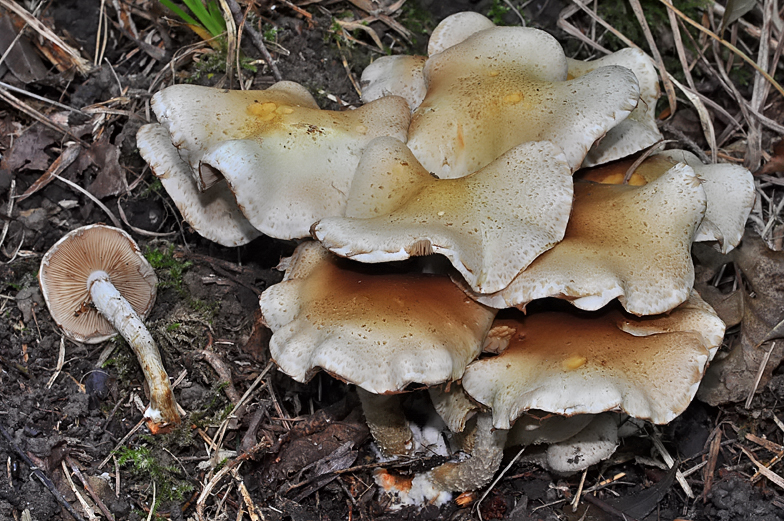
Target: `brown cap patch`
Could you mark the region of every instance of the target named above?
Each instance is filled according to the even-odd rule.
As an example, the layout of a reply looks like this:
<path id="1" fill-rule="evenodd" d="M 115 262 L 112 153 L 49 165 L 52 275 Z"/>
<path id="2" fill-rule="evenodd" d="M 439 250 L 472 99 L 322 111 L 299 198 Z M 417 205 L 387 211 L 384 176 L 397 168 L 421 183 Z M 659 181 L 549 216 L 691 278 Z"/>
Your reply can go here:
<path id="1" fill-rule="evenodd" d="M 273 332 L 270 349 L 273 358 L 284 372 L 298 381 L 307 381 L 319 368 L 375 394 L 401 391 L 410 383 L 435 384 L 459 378 L 467 364 L 480 353 L 483 339 L 496 312 L 471 300 L 444 276 L 416 274 L 368 274 L 368 268 L 333 256 L 314 241 L 299 245 L 283 282 L 266 289 L 260 299 L 262 313 Z"/>
<path id="2" fill-rule="evenodd" d="M 717 349 L 724 332 L 724 324 L 696 293 L 692 293 L 691 300 L 665 316 L 634 318 L 616 310 L 605 309 L 591 314 L 581 313 L 547 312 L 535 313 L 509 323 L 521 333 L 515 336 L 506 350 L 499 356 L 476 361 L 469 365 L 462 379 L 463 388 L 473 399 L 492 408 L 495 428 L 509 428 L 516 418 L 531 408 L 569 415 L 617 410 L 658 423 L 666 423 L 682 412 L 693 398 L 708 362 Z M 625 331 L 637 329 L 633 335 Z"/>

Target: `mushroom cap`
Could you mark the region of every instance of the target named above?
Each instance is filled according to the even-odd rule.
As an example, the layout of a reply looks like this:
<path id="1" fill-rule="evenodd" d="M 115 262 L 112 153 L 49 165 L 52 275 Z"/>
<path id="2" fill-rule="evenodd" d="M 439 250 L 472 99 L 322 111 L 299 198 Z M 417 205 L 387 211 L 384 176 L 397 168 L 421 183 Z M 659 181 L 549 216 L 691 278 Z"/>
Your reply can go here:
<path id="1" fill-rule="evenodd" d="M 361 75 L 362 101 L 366 103 L 387 95 L 396 95 L 405 98 L 413 112 L 420 105 L 426 94 L 427 88 L 423 70 L 427 57 L 412 55 L 383 56 L 367 66 Z M 456 13 L 442 20 L 433 31 L 429 40 L 428 53 L 431 56 L 463 41 L 475 33 L 496 26 L 493 22 L 481 14 L 469 11 Z"/>
<path id="2" fill-rule="evenodd" d="M 137 144 L 142 158 L 147 162 L 177 207 L 184 219 L 201 235 L 207 239 L 228 247 L 244 245 L 262 234 L 252 226 L 241 212 L 232 193 L 225 182 L 220 182 L 205 192 L 200 192 L 188 164 L 182 160 L 169 138 L 169 134 L 164 127 L 158 124 L 149 124 L 141 127 L 137 134 Z"/>
<path id="3" fill-rule="evenodd" d="M 591 145 L 626 117 L 636 106 L 639 94 L 636 78 L 630 70 L 619 66 L 604 67 L 567 82 L 567 61 L 556 39 L 541 30 L 517 27 L 495 27 L 474 34 L 464 41 L 428 58 L 424 71 L 428 89 L 427 95 L 412 117 L 408 145 L 423 166 L 441 178 L 462 177 L 487 165 L 504 152 L 524 142 L 550 140 L 563 149 L 573 171 L 579 167 Z"/>
<path id="4" fill-rule="evenodd" d="M 569 167 L 559 148 L 549 142 L 525 143 L 509 151 L 478 172 L 460 179 L 434 179 L 405 149 L 405 145 L 387 140 L 374 142 L 369 153 L 382 157 L 386 152 L 391 159 L 380 162 L 381 167 L 358 170 L 354 183 L 368 191 L 361 194 L 352 190 L 352 196 L 369 204 L 356 203 L 357 213 L 364 215 L 381 214 L 372 218 L 326 218 L 312 226 L 313 236 L 338 255 L 370 263 L 405 259 L 411 256 L 439 253 L 447 257 L 475 291 L 492 292 L 503 288 L 539 255 L 561 240 L 569 215 L 572 197 L 572 181 Z M 394 201 L 394 209 L 386 201 Z"/>
<path id="5" fill-rule="evenodd" d="M 728 163 L 704 165 L 698 157 L 688 151 L 675 149 L 655 153 L 638 166 L 632 175 L 630 184 L 641 185 L 658 179 L 677 163 L 684 163 L 690 166 L 700 180 L 707 197 L 706 213 L 694 237 L 694 242 L 717 241 L 723 254 L 728 253 L 740 242 L 748 216 L 755 201 L 756 193 L 752 174 L 744 167 Z M 583 169 L 575 174 L 576 178 L 608 184 L 620 184 L 635 159 L 627 159 L 588 169 Z"/>
<path id="6" fill-rule="evenodd" d="M 305 242 L 297 248 L 283 281 L 265 290 L 260 299 L 262 315 L 273 332 L 270 342 L 271 355 L 283 372 L 300 382 L 307 381 L 320 368 L 341 379 L 378 394 L 402 391 L 410 382 L 432 385 L 459 378 L 467 364 L 479 354 L 484 336 L 491 325 L 495 312 L 466 297 L 447 277 L 421 274 L 369 274 L 367 266 L 334 257 L 317 242 Z"/>
<path id="7" fill-rule="evenodd" d="M 169 87 L 155 94 L 150 105 L 160 123 L 169 132 L 171 141 L 178 150 L 182 159 L 189 164 L 200 190 L 205 190 L 220 180 L 220 175 L 208 168 L 202 168 L 201 157 L 211 148 L 227 140 L 243 139 L 277 123 L 279 113 L 297 108 L 320 110 L 314 99 L 304 87 L 296 83 L 284 81 L 277 83 L 263 91 L 230 91 L 202 86 L 182 84 Z"/>
<path id="8" fill-rule="evenodd" d="M 365 68 L 362 74 L 360 83 L 362 92 L 361 98 L 364 103 L 368 103 L 382 97 L 391 95 L 403 97 L 407 102 L 411 111 L 415 110 L 425 97 L 427 88 L 424 77 L 423 68 L 427 58 L 423 56 L 401 55 L 381 56 Z"/>
<path id="9" fill-rule="evenodd" d="M 344 214 L 351 182 L 364 148 L 373 138 L 389 135 L 405 141 L 410 115 L 407 103 L 401 97 L 387 96 L 351 111 L 337 112 L 298 107 L 280 107 L 271 113 L 274 117 L 260 125 L 259 132 L 249 133 L 245 139 L 230 139 L 214 146 L 201 157 L 201 164 L 220 172 L 226 180 L 242 212 L 256 229 L 272 237 L 286 239 L 307 237 L 312 224 L 322 218 Z M 257 110 L 262 111 L 272 103 L 264 102 Z"/>
<path id="10" fill-rule="evenodd" d="M 434 29 L 431 34 L 428 44 L 428 55 L 432 56 L 462 42 L 477 32 L 487 29 L 495 27 L 495 24 L 489 19 L 479 13 L 470 11 L 454 13 L 443 19 Z"/>
<path id="11" fill-rule="evenodd" d="M 82 343 L 99 343 L 117 334 L 114 328 L 91 304 L 91 298 L 87 282 L 92 273 L 100 270 L 108 273 L 110 281 L 141 318 L 146 317 L 155 302 L 157 278 L 154 271 L 130 236 L 120 229 L 98 224 L 94 224 L 75 229 L 60 239 L 43 257 L 39 273 L 39 284 L 52 317 L 68 338 Z"/>
<path id="12" fill-rule="evenodd" d="M 656 123 L 655 114 L 656 103 L 660 95 L 659 82 L 654 62 L 641 49 L 627 48 L 592 61 L 582 61 L 567 58 L 569 78 L 577 78 L 601 67 L 611 65 L 623 66 L 631 70 L 638 80 L 640 91 L 640 101 L 627 118 L 608 130 L 607 134 L 591 147 L 583 163 L 584 167 L 601 164 L 633 154 L 650 146 L 662 139 Z"/>
<path id="13" fill-rule="evenodd" d="M 693 291 L 690 299 L 666 316 L 630 317 L 615 309 L 606 309 L 589 314 L 577 312 L 540 312 L 504 323 L 519 330 L 507 349 L 499 356 L 475 361 L 468 366 L 462 379 L 463 388 L 470 397 L 492 408 L 495 428 L 507 429 L 524 412 L 533 408 L 565 415 L 619 411 L 657 423 L 669 422 L 686 408 L 695 394 L 707 364 L 717 349 L 724 332 L 724 323 Z"/>
<path id="14" fill-rule="evenodd" d="M 462 386 L 457 382 L 450 382 L 445 386 L 432 386 L 428 388 L 428 391 L 433 407 L 452 433 L 459 433 L 464 431 L 467 422 L 481 407 L 470 399 L 462 390 Z"/>
<path id="15" fill-rule="evenodd" d="M 686 300 L 694 281 L 694 269 L 690 251 L 693 238 L 705 212 L 706 198 L 703 188 L 691 167 L 679 163 L 657 180 L 644 186 L 613 185 L 589 183 L 574 183 L 575 199 L 563 241 L 541 255 L 505 288 L 492 295 L 469 294 L 484 304 L 499 308 L 515 306 L 523 307 L 532 300 L 547 297 L 565 298 L 580 309 L 597 310 L 617 297 L 628 312 L 642 316 L 666 312 Z"/>

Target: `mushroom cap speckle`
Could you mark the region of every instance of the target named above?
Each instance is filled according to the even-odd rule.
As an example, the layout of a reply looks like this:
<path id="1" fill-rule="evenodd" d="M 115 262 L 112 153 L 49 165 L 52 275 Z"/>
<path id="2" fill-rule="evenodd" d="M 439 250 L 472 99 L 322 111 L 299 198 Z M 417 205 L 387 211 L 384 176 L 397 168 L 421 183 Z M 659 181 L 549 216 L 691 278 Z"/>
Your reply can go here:
<path id="1" fill-rule="evenodd" d="M 631 70 L 617 66 L 603 67 L 567 82 L 567 61 L 556 39 L 543 31 L 517 27 L 496 27 L 475 33 L 464 41 L 428 58 L 424 71 L 428 89 L 427 95 L 412 117 L 408 145 L 423 166 L 441 178 L 459 178 L 480 169 L 511 148 L 527 141 L 550 140 L 563 149 L 573 171 L 579 167 L 591 145 L 630 113 L 636 106 L 639 96 L 637 81 Z"/>
<path id="2" fill-rule="evenodd" d="M 695 394 L 708 362 L 717 349 L 724 332 L 724 324 L 694 291 L 690 300 L 667 315 L 637 318 L 609 308 L 589 314 L 577 312 L 550 312 L 532 313 L 521 319 L 512 319 L 505 323 L 519 330 L 507 349 L 500 356 L 473 361 L 461 379 L 465 392 L 475 400 L 492 408 L 495 427 L 508 429 L 517 417 L 531 408 L 566 415 L 619 411 L 657 423 L 669 422 L 686 408 Z"/>
<path id="3" fill-rule="evenodd" d="M 659 83 L 654 62 L 640 49 L 627 48 L 592 61 L 583 61 L 568 59 L 568 74 L 570 78 L 578 78 L 603 66 L 616 65 L 630 69 L 638 80 L 640 91 L 640 101 L 628 117 L 609 130 L 605 136 L 592 146 L 583 162 L 583 166 L 591 166 L 601 164 L 633 154 L 650 146 L 662 139 L 656 123 L 655 115 L 656 103 L 660 95 Z"/>
<path id="4" fill-rule="evenodd" d="M 686 300 L 694 281 L 694 269 L 690 251 L 693 238 L 705 212 L 706 198 L 703 188 L 691 167 L 679 163 L 654 182 L 641 186 L 574 183 L 575 199 L 564 239 L 554 247 L 540 256 L 505 288 L 491 295 L 470 294 L 480 302 L 499 308 L 516 306 L 523 307 L 532 300 L 548 297 L 565 298 L 580 309 L 597 310 L 617 297 L 628 312 L 642 316 L 666 312 Z"/>
<path id="5" fill-rule="evenodd" d="M 270 341 L 271 355 L 283 372 L 301 382 L 308 381 L 320 368 L 339 378 L 378 394 L 402 391 L 410 382 L 431 385 L 459 378 L 467 364 L 479 354 L 484 337 L 496 312 L 467 298 L 447 277 L 421 274 L 371 274 L 366 266 L 335 257 L 316 242 L 306 242 L 297 247 L 283 282 L 270 287 L 260 297 L 261 310 L 265 321 L 274 333 Z"/>
<path id="6" fill-rule="evenodd" d="M 356 191 L 352 190 L 354 215 L 380 215 L 370 218 L 327 218 L 313 225 L 312 234 L 332 251 L 342 256 L 365 262 L 382 262 L 405 259 L 411 256 L 439 253 L 447 257 L 475 291 L 490 292 L 502 289 L 538 256 L 561 240 L 569 215 L 572 197 L 572 182 L 569 166 L 559 148 L 549 142 L 531 142 L 515 147 L 478 172 L 459 179 L 435 179 L 405 149 L 405 144 L 386 141 L 375 141 L 367 153 L 379 157 L 379 167 L 358 170 L 355 179 Z"/>
<path id="7" fill-rule="evenodd" d="M 91 304 L 90 292 L 87 284 L 88 278 L 93 272 L 101 270 L 107 273 L 110 281 L 120 293 L 131 305 L 140 317 L 145 318 L 155 302 L 157 278 L 154 271 L 130 236 L 122 230 L 104 225 L 95 224 L 73 230 L 60 239 L 43 257 L 39 273 L 40 287 L 52 317 L 68 338 L 78 342 L 97 343 L 112 337 L 117 333 L 114 328 Z"/>
<path id="8" fill-rule="evenodd" d="M 243 245 L 262 234 L 252 226 L 241 212 L 232 193 L 225 182 L 219 182 L 204 192 L 200 192 L 188 164 L 180 158 L 176 148 L 171 143 L 168 132 L 159 124 L 149 124 L 141 127 L 137 134 L 137 143 L 141 156 L 149 163 L 151 168 L 177 207 L 184 219 L 201 235 L 207 239 L 228 247 Z"/>

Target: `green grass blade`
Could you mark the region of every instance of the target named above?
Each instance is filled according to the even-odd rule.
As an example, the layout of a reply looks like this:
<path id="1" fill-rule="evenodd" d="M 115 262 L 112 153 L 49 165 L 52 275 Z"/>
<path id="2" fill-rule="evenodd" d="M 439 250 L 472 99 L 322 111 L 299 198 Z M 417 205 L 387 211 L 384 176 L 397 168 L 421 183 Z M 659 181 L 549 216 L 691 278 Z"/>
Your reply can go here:
<path id="1" fill-rule="evenodd" d="M 173 12 L 185 22 L 192 25 L 200 25 L 198 22 L 170 0 L 160 0 L 161 5 L 162 4 Z"/>
<path id="2" fill-rule="evenodd" d="M 223 32 L 223 28 L 213 20 L 201 0 L 183 0 L 190 10 L 194 13 L 201 23 L 213 36 L 217 36 Z"/>

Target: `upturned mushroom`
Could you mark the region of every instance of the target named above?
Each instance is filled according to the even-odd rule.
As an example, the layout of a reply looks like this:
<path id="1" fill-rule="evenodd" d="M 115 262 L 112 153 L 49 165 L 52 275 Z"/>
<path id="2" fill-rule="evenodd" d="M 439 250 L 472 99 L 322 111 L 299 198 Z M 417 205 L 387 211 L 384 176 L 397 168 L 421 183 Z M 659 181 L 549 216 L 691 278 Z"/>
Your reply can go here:
<path id="1" fill-rule="evenodd" d="M 67 337 L 77 342 L 90 343 L 102 342 L 118 333 L 126 340 L 137 356 L 149 388 L 150 404 L 143 415 L 152 434 L 167 432 L 181 422 L 170 383 L 157 348 L 143 321 L 154 304 L 157 280 L 155 273 L 130 236 L 121 230 L 103 225 L 89 225 L 72 231 L 59 240 L 43 257 L 39 273 L 40 287 L 52 317 Z"/>
<path id="2" fill-rule="evenodd" d="M 387 138 L 374 141 L 366 152 L 367 158 L 355 175 L 346 217 L 325 218 L 313 225 L 312 234 L 328 248 L 339 255 L 361 261 L 374 263 L 406 259 L 412 256 L 440 253 L 447 257 L 474 290 L 482 292 L 497 291 L 507 286 L 512 279 L 538 256 L 561 240 L 569 217 L 572 195 L 572 181 L 569 165 L 559 148 L 547 141 L 525 143 L 510 150 L 479 171 L 459 179 L 436 179 L 425 170 L 402 143 Z"/>
<path id="3" fill-rule="evenodd" d="M 387 96 L 356 109 L 343 112 L 320 110 L 304 88 L 289 82 L 281 82 L 264 91 L 226 91 L 190 85 L 174 85 L 154 95 L 152 107 L 183 160 L 190 165 L 200 189 L 205 190 L 225 178 L 239 208 L 253 227 L 268 236 L 284 239 L 307 237 L 312 223 L 323 217 L 343 215 L 352 177 L 364 147 L 375 137 L 389 135 L 405 141 L 411 113 L 406 102 L 401 97 Z"/>
<path id="4" fill-rule="evenodd" d="M 508 150 L 524 142 L 548 140 L 562 148 L 573 171 L 579 167 L 592 144 L 626 117 L 637 105 L 639 89 L 635 75 L 627 68 L 616 66 L 602 67 L 573 80 L 567 80 L 567 60 L 558 42 L 543 30 L 516 27 L 493 27 L 476 33 L 460 43 L 428 58 L 423 70 L 428 89 L 424 100 L 412 117 L 408 145 L 423 166 L 441 178 L 458 178 L 482 168 Z"/>
<path id="5" fill-rule="evenodd" d="M 248 222 L 241 212 L 232 193 L 224 181 L 220 181 L 205 192 L 201 192 L 188 164 L 180 156 L 176 148 L 171 142 L 168 132 L 160 124 L 148 124 L 141 127 L 137 133 L 137 144 L 142 157 L 149 165 L 180 212 L 183 218 L 198 233 L 207 239 L 228 247 L 244 245 L 262 234 Z"/>
<path id="6" fill-rule="evenodd" d="M 642 316 L 667 312 L 687 299 L 694 281 L 694 269 L 690 251 L 696 231 L 705 214 L 706 196 L 702 185 L 691 167 L 681 163 L 670 168 L 661 178 L 643 186 L 613 185 L 590 183 L 574 183 L 575 199 L 571 216 L 563 240 L 534 261 L 501 291 L 485 295 L 472 291 L 471 296 L 484 304 L 499 308 L 524 307 L 533 300 L 548 297 L 559 297 L 567 300 L 580 309 L 596 311 L 617 297 L 628 312 Z"/>
<path id="7" fill-rule="evenodd" d="M 467 364 L 477 356 L 496 312 L 471 300 L 445 276 L 416 273 L 374 273 L 365 266 L 333 256 L 317 242 L 307 242 L 300 245 L 289 262 L 283 281 L 265 290 L 259 300 L 265 323 L 273 331 L 269 352 L 282 371 L 298 381 L 305 382 L 320 370 L 358 386 L 372 433 L 384 452 L 390 454 L 408 453 L 412 449 L 410 432 L 394 396 L 413 383 L 427 386 L 454 380 L 461 376 Z"/>

